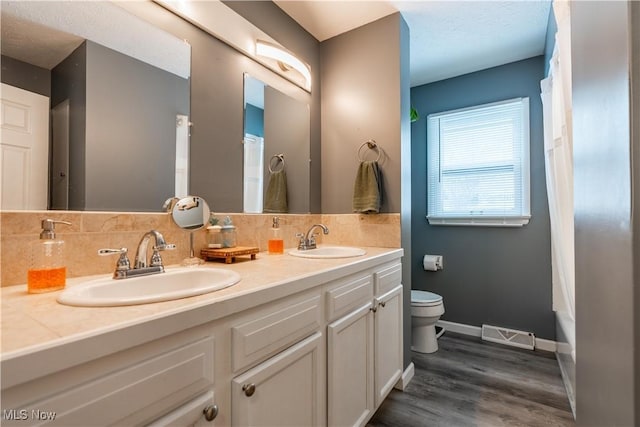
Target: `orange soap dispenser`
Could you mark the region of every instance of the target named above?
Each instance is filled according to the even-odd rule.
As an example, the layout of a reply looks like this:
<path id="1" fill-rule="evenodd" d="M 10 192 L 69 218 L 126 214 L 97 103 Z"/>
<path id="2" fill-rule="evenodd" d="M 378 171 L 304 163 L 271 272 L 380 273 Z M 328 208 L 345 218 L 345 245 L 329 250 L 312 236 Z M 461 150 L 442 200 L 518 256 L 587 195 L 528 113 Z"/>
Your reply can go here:
<path id="1" fill-rule="evenodd" d="M 64 221 L 58 221 L 50 219 L 44 219 L 42 222 L 42 230 L 40 234 L 40 239 L 33 244 L 31 249 L 31 265 L 28 271 L 27 284 L 28 293 L 41 293 L 63 289 L 66 284 L 66 265 L 64 255 L 64 241 L 55 237 L 55 223 L 71 225 L 71 223 Z"/>
<path id="2" fill-rule="evenodd" d="M 273 217 L 272 227 L 270 231 L 270 234 L 268 242 L 268 254 L 284 254 L 284 242 L 282 236 L 282 232 L 279 226 L 279 217 Z"/>

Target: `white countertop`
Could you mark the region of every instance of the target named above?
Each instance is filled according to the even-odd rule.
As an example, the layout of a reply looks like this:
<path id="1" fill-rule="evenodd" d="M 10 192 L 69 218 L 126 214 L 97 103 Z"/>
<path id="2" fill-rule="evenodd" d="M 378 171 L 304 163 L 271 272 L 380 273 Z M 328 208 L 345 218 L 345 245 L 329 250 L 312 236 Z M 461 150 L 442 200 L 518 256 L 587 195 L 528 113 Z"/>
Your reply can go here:
<path id="1" fill-rule="evenodd" d="M 366 255 L 353 258 L 331 259 L 311 259 L 299 258 L 288 255 L 270 255 L 264 252 L 259 253 L 256 260 L 241 257 L 235 263 L 209 262 L 200 268 L 214 267 L 233 270 L 240 274 L 242 280 L 236 285 L 208 294 L 171 301 L 123 307 L 75 307 L 58 304 L 55 299 L 61 291 L 39 294 L 27 294 L 26 285 L 19 285 L 2 288 L 1 309 L 1 357 L 4 367 L 11 366 L 11 362 L 19 359 L 32 358 L 34 362 L 47 358 L 64 356 L 66 366 L 138 344 L 141 336 L 147 341 L 227 316 L 252 307 L 284 297 L 401 257 L 404 252 L 400 249 L 366 247 Z M 87 280 L 106 275 L 67 279 L 67 287 L 75 286 Z M 104 337 L 110 346 L 108 350 L 96 348 L 96 337 Z M 56 354 L 66 344 L 70 344 L 62 354 Z M 149 322 L 161 320 L 161 324 L 155 322 L 152 329 Z"/>

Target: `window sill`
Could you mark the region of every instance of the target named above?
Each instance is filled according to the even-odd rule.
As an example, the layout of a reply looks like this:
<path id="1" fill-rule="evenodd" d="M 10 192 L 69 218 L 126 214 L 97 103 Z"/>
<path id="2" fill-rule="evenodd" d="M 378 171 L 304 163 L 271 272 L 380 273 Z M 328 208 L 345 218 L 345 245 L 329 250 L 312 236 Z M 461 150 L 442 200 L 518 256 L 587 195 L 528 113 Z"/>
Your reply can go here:
<path id="1" fill-rule="evenodd" d="M 480 218 L 462 217 L 433 217 L 427 216 L 427 219 L 430 225 L 437 226 L 469 226 L 492 227 L 521 227 L 529 223 L 530 216 L 516 217 L 484 217 Z"/>

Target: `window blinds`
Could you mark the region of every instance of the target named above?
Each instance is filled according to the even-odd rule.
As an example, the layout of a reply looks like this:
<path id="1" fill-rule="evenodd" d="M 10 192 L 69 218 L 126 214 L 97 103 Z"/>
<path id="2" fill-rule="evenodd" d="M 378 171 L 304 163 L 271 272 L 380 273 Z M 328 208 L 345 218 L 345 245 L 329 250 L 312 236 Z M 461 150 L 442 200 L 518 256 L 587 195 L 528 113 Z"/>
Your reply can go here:
<path id="1" fill-rule="evenodd" d="M 522 225 L 527 223 L 530 216 L 529 185 L 529 98 L 519 98 L 506 101 L 429 115 L 427 127 L 428 158 L 427 163 L 428 185 L 428 218 L 431 224 L 474 225 Z"/>

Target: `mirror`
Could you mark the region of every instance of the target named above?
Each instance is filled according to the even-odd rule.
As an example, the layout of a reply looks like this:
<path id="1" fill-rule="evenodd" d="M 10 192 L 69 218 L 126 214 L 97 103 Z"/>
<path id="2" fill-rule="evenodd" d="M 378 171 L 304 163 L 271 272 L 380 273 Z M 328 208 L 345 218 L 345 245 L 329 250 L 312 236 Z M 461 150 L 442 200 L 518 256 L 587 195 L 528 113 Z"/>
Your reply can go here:
<path id="1" fill-rule="evenodd" d="M 276 213 L 309 213 L 310 157 L 310 112 L 309 105 L 286 95 L 252 76 L 244 74 L 244 160 L 243 183 L 244 195 L 243 200 L 244 212 L 249 213 L 271 212 Z"/>
<path id="2" fill-rule="evenodd" d="M 210 210 L 208 205 L 204 199 L 198 196 L 188 196 L 183 198 L 177 199 L 172 209 L 172 217 L 175 223 L 182 229 L 190 231 L 190 257 L 183 260 L 182 265 L 196 265 L 204 263 L 204 260 L 194 255 L 194 232 L 204 227 L 208 222 L 210 214 Z"/>
<path id="3" fill-rule="evenodd" d="M 3 116 L 10 120 L 4 120 L 0 144 L 2 209 L 46 209 L 155 212 L 159 210 L 159 201 L 171 196 L 187 194 L 188 150 L 190 47 L 183 41 L 159 29 L 112 2 L 35 2 L 3 1 L 1 13 L 2 47 Z M 26 124 L 38 129 L 43 139 L 24 142 Z M 46 98 L 41 122 L 24 105 L 41 105 L 42 98 Z M 12 100 L 6 97 L 5 84 L 20 89 Z"/>
<path id="4" fill-rule="evenodd" d="M 197 196 L 188 196 L 177 200 L 172 210 L 172 217 L 174 221 L 180 228 L 193 231 L 203 228 L 208 221 L 210 214 L 210 210 L 208 205 L 205 200 Z"/>

